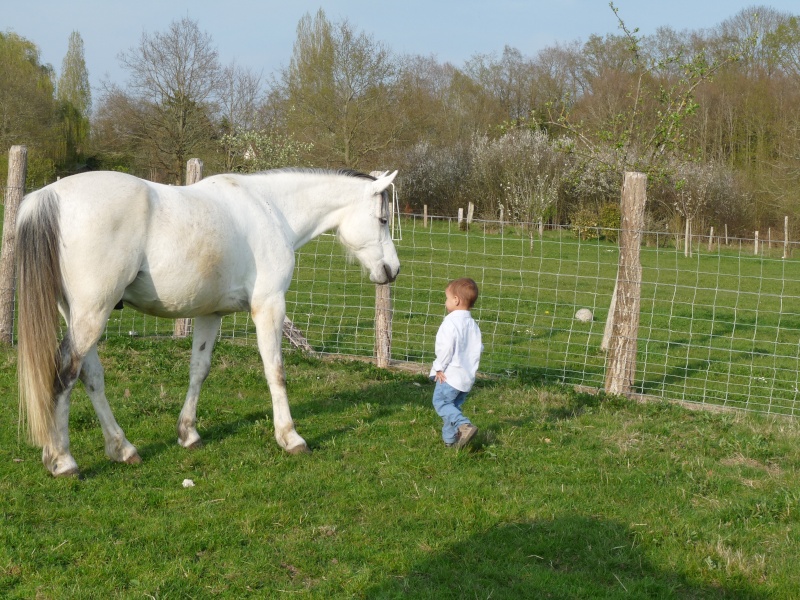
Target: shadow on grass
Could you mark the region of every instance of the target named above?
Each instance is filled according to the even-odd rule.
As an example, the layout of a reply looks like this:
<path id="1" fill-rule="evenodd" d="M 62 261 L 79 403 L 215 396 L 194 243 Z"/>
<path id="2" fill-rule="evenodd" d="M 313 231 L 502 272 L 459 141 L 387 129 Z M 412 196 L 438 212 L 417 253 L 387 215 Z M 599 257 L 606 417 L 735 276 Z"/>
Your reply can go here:
<path id="1" fill-rule="evenodd" d="M 740 584 L 727 588 L 725 584 L 700 585 L 684 575 L 652 564 L 643 549 L 635 531 L 621 523 L 586 517 L 568 516 L 546 521 L 501 524 L 443 550 L 433 551 L 404 574 L 396 574 L 368 590 L 364 597 L 373 598 L 535 598 L 539 599 L 616 598 L 717 599 L 761 600 L 769 595 Z"/>
<path id="2" fill-rule="evenodd" d="M 312 451 L 334 438 L 349 434 L 358 422 L 369 424 L 393 414 L 409 403 L 428 406 L 433 388 L 412 386 L 406 381 L 374 381 L 355 390 L 348 391 L 334 390 L 311 397 L 298 393 L 290 394 L 289 403 L 299 434 L 305 438 Z M 241 412 L 241 400 L 235 407 L 209 420 L 208 413 L 219 410 L 219 405 L 211 406 L 215 401 L 213 392 L 205 394 L 212 397 L 204 399 L 202 393 L 198 408 L 198 417 L 213 424 L 199 424 L 198 429 L 203 447 L 211 448 L 226 439 L 236 436 L 260 422 L 271 432 L 274 423 L 268 386 L 263 382 L 263 402 L 256 408 L 251 407 Z M 144 443 L 137 443 L 137 449 L 144 462 L 174 450 L 183 453 L 189 453 L 195 450 L 179 448 L 176 426 L 170 426 L 168 435 L 149 439 Z M 114 462 L 104 459 L 91 463 L 82 463 L 81 456 L 75 455 L 81 467 L 81 478 L 97 477 L 110 469 L 118 468 Z M 343 422 L 339 415 L 351 409 L 367 403 L 371 405 L 370 411 L 360 411 L 357 417 Z M 318 432 L 315 436 L 308 434 L 302 424 L 318 420 L 312 428 Z M 376 378 L 386 377 L 385 372 L 376 371 Z M 174 413 L 175 425 L 181 407 L 177 407 Z M 277 444 L 270 435 L 265 444 Z M 131 418 L 129 414 L 124 416 L 125 422 Z M 91 426 L 100 428 L 98 424 L 92 422 Z M 325 424 L 326 419 L 335 424 Z M 159 431 L 168 431 L 160 426 Z"/>

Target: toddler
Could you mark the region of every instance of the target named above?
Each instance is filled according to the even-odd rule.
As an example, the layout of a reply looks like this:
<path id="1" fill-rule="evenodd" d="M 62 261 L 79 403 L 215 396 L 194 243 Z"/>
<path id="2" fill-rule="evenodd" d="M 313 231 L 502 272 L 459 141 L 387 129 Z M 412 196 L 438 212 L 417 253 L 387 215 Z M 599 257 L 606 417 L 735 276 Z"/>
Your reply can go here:
<path id="1" fill-rule="evenodd" d="M 435 348 L 435 359 L 429 376 L 436 384 L 433 396 L 433 405 L 437 413 L 443 419 L 442 436 L 443 440 L 448 447 L 462 448 L 468 444 L 478 430 L 460 410 L 474 383 L 483 347 L 480 330 L 470 311 L 478 297 L 478 286 L 471 278 L 461 278 L 450 282 L 445 291 L 445 306 L 447 314 L 436 335 Z"/>

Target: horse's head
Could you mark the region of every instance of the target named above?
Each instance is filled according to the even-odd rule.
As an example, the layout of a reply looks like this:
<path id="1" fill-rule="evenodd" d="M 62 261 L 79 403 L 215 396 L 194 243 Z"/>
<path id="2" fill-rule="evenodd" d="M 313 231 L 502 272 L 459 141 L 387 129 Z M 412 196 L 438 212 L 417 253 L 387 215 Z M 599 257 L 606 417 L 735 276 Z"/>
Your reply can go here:
<path id="1" fill-rule="evenodd" d="M 387 189 L 395 178 L 397 171 L 390 174 L 384 174 L 376 179 L 363 179 L 367 184 L 361 199 L 353 204 L 349 213 L 339 226 L 338 235 L 341 242 L 353 256 L 357 258 L 363 267 L 369 271 L 371 281 L 382 285 L 395 280 L 400 270 L 400 264 L 389 230 L 389 203 Z"/>

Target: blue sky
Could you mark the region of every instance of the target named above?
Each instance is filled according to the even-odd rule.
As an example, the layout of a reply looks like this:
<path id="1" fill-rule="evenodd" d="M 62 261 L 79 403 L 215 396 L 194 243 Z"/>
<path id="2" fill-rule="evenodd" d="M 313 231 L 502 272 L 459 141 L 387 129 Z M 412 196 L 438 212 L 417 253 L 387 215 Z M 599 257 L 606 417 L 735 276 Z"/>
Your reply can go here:
<path id="1" fill-rule="evenodd" d="M 224 65 L 234 61 L 268 77 L 289 63 L 298 21 L 306 13 L 315 13 L 321 6 L 331 22 L 346 19 L 359 31 L 365 31 L 397 53 L 431 55 L 459 66 L 476 54 L 500 54 L 506 44 L 533 58 L 545 46 L 585 39 L 592 34 L 618 33 L 618 23 L 606 0 L 406 0 L 387 2 L 376 0 L 309 1 L 305 0 L 125 0 L 30 0 L 6 3 L 0 14 L 0 31 L 13 31 L 39 45 L 42 62 L 50 63 L 59 73 L 71 31 L 78 30 L 84 40 L 86 61 L 95 98 L 100 93 L 96 88 L 103 79 L 122 84 L 126 74 L 119 68 L 118 54 L 137 45 L 143 33 L 163 32 L 171 22 L 187 16 L 198 22 L 200 29 L 211 34 Z M 745 9 L 766 6 L 800 16 L 799 0 L 775 0 L 760 2 L 733 0 L 614 0 L 628 27 L 637 27 L 646 35 L 667 24 L 677 30 L 710 28 Z"/>

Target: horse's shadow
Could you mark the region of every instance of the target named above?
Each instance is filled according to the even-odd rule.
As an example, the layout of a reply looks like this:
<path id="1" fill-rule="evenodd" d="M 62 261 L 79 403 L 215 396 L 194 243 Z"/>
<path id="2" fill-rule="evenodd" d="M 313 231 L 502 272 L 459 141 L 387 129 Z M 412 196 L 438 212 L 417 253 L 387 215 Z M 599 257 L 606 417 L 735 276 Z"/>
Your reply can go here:
<path id="1" fill-rule="evenodd" d="M 289 393 L 293 418 L 298 428 L 298 433 L 305 438 L 312 452 L 327 442 L 350 432 L 357 421 L 369 424 L 394 413 L 410 403 L 420 406 L 429 406 L 432 386 L 412 386 L 405 380 L 381 380 L 377 370 L 375 381 L 361 388 L 347 391 L 331 390 L 313 396 L 304 396 L 291 390 L 291 378 Z M 211 448 L 261 422 L 269 435 L 264 436 L 265 444 L 276 444 L 271 435 L 273 425 L 269 390 L 265 380 L 259 390 L 262 401 L 258 407 L 243 413 L 225 413 L 228 418 L 206 417 L 216 409 L 201 397 L 198 407 L 198 428 L 201 438 L 200 448 Z M 156 439 L 150 437 L 147 441 L 135 443 L 142 460 L 146 462 L 169 452 L 191 453 L 197 449 L 182 449 L 177 442 L 177 430 L 174 424 L 163 430 L 164 435 Z M 313 427 L 316 433 L 307 433 L 302 423 L 314 420 L 325 421 L 326 416 L 339 414 L 351 407 L 367 403 L 371 406 L 370 411 L 363 411 L 351 421 L 347 421 L 338 425 Z M 81 478 L 92 478 L 114 468 L 114 463 L 106 460 L 85 463 L 81 469 Z M 180 406 L 168 412 L 177 422 Z M 217 381 L 211 384 L 220 386 L 225 384 Z"/>
<path id="2" fill-rule="evenodd" d="M 641 536 L 643 532 L 621 523 L 600 518 L 574 515 L 561 515 L 551 519 L 511 523 L 501 523 L 451 546 L 427 552 L 419 551 L 419 558 L 405 572 L 388 577 L 377 583 L 364 594 L 369 598 L 399 597 L 418 598 L 611 598 L 618 597 L 687 599 L 692 598 L 723 598 L 739 600 L 766 600 L 769 594 L 744 587 L 738 582 L 735 589 L 716 584 L 703 586 L 680 572 L 658 567 L 650 562 L 642 549 Z M 435 531 L 431 540 L 420 540 L 435 546 Z"/>

